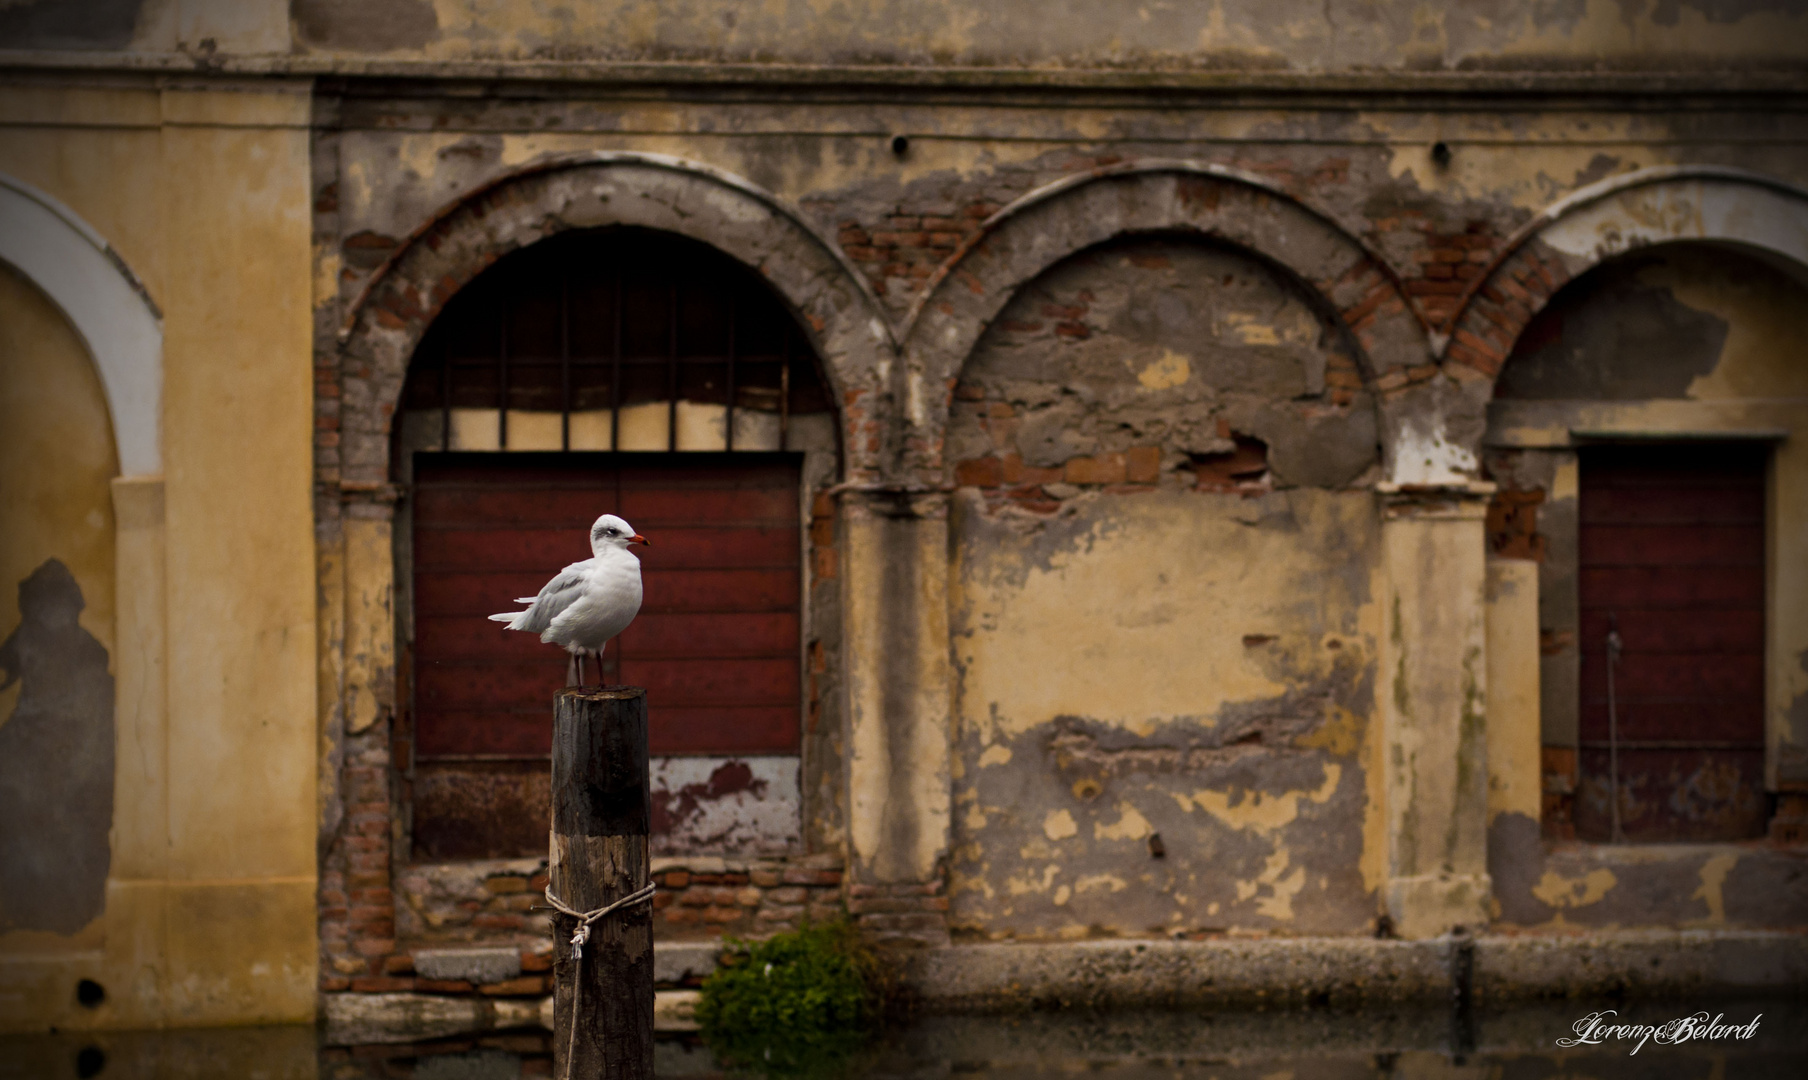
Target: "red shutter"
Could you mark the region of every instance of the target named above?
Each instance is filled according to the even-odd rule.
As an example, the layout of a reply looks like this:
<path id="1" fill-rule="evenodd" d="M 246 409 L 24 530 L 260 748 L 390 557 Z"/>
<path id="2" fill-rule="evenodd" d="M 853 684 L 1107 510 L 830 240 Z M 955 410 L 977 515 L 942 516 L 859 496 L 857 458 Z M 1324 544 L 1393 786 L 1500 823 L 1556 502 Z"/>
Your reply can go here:
<path id="1" fill-rule="evenodd" d="M 417 769 L 413 795 L 416 851 L 426 858 L 492 857 L 543 852 L 552 698 L 565 682 L 568 656 L 560 649 L 486 619 L 489 614 L 519 609 L 513 598 L 532 595 L 565 565 L 589 557 L 588 528 L 601 513 L 618 513 L 652 542 L 641 549 L 644 598 L 638 619 L 604 651 L 606 681 L 647 687 L 653 754 L 794 754 L 799 753 L 801 536 L 799 503 L 801 454 L 418 454 L 412 507 L 414 728 Z"/>
<path id="2" fill-rule="evenodd" d="M 1624 648 L 1614 673 L 1623 834 L 1630 841 L 1712 841 L 1761 836 L 1768 808 L 1763 790 L 1766 448 L 1744 445 L 1698 444 L 1586 448 L 1581 455 L 1579 578 L 1582 701 L 1580 721 L 1582 790 L 1576 806 L 1577 835 L 1596 841 L 1610 839 L 1609 736 L 1606 634 L 1615 619 Z"/>
<path id="3" fill-rule="evenodd" d="M 619 513 L 652 542 L 641 549 L 644 601 L 635 623 L 604 651 L 607 680 L 647 687 L 653 754 L 797 753 L 799 738 L 800 465 L 798 455 L 658 455 L 656 460 L 609 459 L 574 453 L 554 462 L 519 462 L 520 455 L 422 455 L 417 459 L 413 533 L 417 756 L 421 759 L 479 756 L 540 756 L 549 752 L 551 697 L 565 683 L 566 653 L 485 619 L 488 614 L 518 609 L 513 598 L 531 596 L 566 564 L 589 557 L 588 528 L 601 513 Z"/>

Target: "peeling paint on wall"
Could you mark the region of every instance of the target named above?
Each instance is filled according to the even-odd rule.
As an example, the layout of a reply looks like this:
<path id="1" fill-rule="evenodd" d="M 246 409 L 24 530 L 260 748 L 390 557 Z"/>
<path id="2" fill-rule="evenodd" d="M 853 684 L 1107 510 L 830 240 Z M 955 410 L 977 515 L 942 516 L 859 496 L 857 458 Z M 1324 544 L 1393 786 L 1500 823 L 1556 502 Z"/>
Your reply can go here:
<path id="1" fill-rule="evenodd" d="M 962 732 L 956 755 L 969 764 L 957 780 L 954 925 L 992 936 L 1058 936 L 1076 933 L 1195 933 L 1237 926 L 1354 931 L 1372 923 L 1375 902 L 1360 867 L 1368 840 L 1363 731 L 1372 707 L 1373 655 L 1366 576 L 1357 575 L 1305 608 L 1282 599 L 1296 575 L 1313 575 L 1310 550 L 1361 551 L 1374 543 L 1371 501 L 1300 490 L 1262 497 L 1276 505 L 1246 516 L 1247 499 L 1179 493 L 1085 500 L 1029 533 L 964 501 L 954 523 L 960 556 L 955 628 Z M 1163 858 L 1153 859 L 1148 838 L 1161 835 Z M 1100 879 L 1128 882 L 1125 891 L 1095 886 Z"/>
<path id="2" fill-rule="evenodd" d="M 653 848 L 658 855 L 727 852 L 754 854 L 782 854 L 795 850 L 799 844 L 802 815 L 799 758 L 790 756 L 729 757 L 686 757 L 653 758 L 651 785 Z"/>

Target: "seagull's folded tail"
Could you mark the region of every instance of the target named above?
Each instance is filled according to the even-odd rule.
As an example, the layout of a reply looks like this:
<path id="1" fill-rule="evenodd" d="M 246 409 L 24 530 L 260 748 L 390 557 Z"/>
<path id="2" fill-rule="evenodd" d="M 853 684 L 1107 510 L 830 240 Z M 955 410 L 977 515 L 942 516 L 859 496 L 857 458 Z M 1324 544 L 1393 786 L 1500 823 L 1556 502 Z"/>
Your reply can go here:
<path id="1" fill-rule="evenodd" d="M 511 624 L 509 629 L 519 629 L 513 624 L 529 613 L 527 612 L 513 612 L 509 613 L 499 613 L 488 616 L 488 620 Z"/>

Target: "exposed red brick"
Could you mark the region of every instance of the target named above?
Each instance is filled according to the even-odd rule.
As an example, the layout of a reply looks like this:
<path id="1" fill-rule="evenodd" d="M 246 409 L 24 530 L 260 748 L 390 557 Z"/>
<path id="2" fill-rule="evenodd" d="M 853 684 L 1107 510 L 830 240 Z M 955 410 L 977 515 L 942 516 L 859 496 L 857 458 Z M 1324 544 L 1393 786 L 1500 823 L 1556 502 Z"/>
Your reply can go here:
<path id="1" fill-rule="evenodd" d="M 1131 447 L 1125 454 L 1126 464 L 1126 481 L 1133 483 L 1154 483 L 1159 480 L 1162 455 L 1160 447 L 1155 446 Z"/>
<path id="2" fill-rule="evenodd" d="M 479 992 L 487 996 L 518 996 L 539 995 L 547 992 L 550 988 L 550 977 L 541 975 L 527 975 L 479 987 Z"/>
<path id="3" fill-rule="evenodd" d="M 1004 482 L 1003 464 L 996 456 L 958 462 L 955 469 L 955 481 L 958 486 L 996 487 Z"/>
<path id="4" fill-rule="evenodd" d="M 1543 562 L 1548 540 L 1537 532 L 1537 508 L 1546 498 L 1542 489 L 1520 490 L 1501 489 L 1495 492 L 1488 506 L 1485 527 L 1491 549 L 1495 555 L 1505 558 L 1527 559 Z"/>
<path id="5" fill-rule="evenodd" d="M 489 913 L 476 915 L 472 920 L 472 925 L 476 927 L 511 930 L 523 930 L 528 928 L 528 921 L 520 916 Z"/>
<path id="6" fill-rule="evenodd" d="M 1506 354 L 1504 349 L 1492 342 L 1485 339 L 1465 328 L 1459 328 L 1454 335 L 1454 340 L 1485 357 L 1497 365 L 1505 360 Z"/>
<path id="7" fill-rule="evenodd" d="M 1067 483 L 1080 484 L 1112 484 L 1125 482 L 1127 469 L 1126 454 L 1113 453 L 1091 457 L 1082 457 L 1071 459 L 1064 465 L 1063 478 Z"/>
<path id="8" fill-rule="evenodd" d="M 1233 491 L 1259 481 L 1267 471 L 1266 455 L 1267 447 L 1263 440 L 1232 432 L 1235 448 L 1232 452 L 1195 456 L 1193 464 L 1197 489 L 1209 491 Z"/>
<path id="9" fill-rule="evenodd" d="M 364 976 L 351 979 L 350 988 L 353 992 L 367 993 L 404 992 L 414 989 L 415 979 L 380 976 Z"/>

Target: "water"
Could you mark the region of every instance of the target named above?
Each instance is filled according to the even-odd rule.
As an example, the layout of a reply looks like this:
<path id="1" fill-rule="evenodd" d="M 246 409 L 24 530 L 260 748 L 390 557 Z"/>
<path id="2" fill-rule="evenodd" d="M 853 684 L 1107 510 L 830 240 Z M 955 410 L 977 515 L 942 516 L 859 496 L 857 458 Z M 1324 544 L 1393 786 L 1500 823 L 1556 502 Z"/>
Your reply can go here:
<path id="1" fill-rule="evenodd" d="M 1054 1077 L 1096 1080 L 1568 1080 L 1797 1080 L 1808 1075 L 1808 996 L 1664 1002 L 1560 1001 L 1507 1006 L 1465 1014 L 1417 1006 L 1375 1007 L 1357 1011 L 1208 1012 L 1204 1011 L 1056 1012 L 995 1016 L 923 1016 L 889 1029 L 856 1058 L 812 1076 L 1008 1080 Z M 410 1045 L 323 1047 L 312 1028 L 286 1027 L 0 1037 L 0 1078 L 137 1080 L 229 1077 L 239 1080 L 501 1080 L 551 1076 L 551 1045 L 545 1032 L 528 1031 Z M 1752 1040 L 1642 1046 L 1635 1055 L 1627 1042 L 1567 1049 L 1554 1045 L 1581 1016 L 1603 1009 L 1617 1009 L 1620 1021 L 1656 1024 L 1705 1009 L 1737 1024 L 1760 1017 Z M 695 1038 L 661 1038 L 655 1068 L 662 1077 L 727 1076 Z"/>

